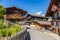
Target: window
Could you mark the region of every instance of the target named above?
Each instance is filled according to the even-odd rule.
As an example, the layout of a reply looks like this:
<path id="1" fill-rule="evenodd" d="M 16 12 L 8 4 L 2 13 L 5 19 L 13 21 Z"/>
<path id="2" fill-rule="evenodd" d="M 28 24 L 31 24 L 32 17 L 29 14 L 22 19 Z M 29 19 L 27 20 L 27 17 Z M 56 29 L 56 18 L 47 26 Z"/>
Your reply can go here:
<path id="1" fill-rule="evenodd" d="M 60 1 L 58 1 L 59 6 L 60 8 Z"/>
<path id="2" fill-rule="evenodd" d="M 57 12 L 54 13 L 54 18 L 57 18 Z"/>
<path id="3" fill-rule="evenodd" d="M 58 17 L 60 17 L 60 10 L 58 13 Z"/>
<path id="4" fill-rule="evenodd" d="M 60 9 L 59 7 L 58 16 L 59 18 L 60 16 Z M 60 8 L 60 2 L 58 2 L 59 6 Z"/>
<path id="5" fill-rule="evenodd" d="M 53 25 L 56 26 L 56 22 L 53 22 Z"/>
<path id="6" fill-rule="evenodd" d="M 60 8 L 60 3 L 59 6 Z"/>
<path id="7" fill-rule="evenodd" d="M 58 27 L 60 27 L 60 22 L 58 22 Z"/>

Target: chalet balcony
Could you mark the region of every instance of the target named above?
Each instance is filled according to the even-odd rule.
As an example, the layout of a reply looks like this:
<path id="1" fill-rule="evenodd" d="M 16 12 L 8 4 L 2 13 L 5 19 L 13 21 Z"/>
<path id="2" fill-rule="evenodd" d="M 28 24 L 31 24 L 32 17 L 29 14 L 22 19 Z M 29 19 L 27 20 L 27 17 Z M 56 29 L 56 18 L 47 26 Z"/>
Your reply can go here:
<path id="1" fill-rule="evenodd" d="M 6 19 L 24 19 L 26 17 L 20 16 L 22 17 L 16 16 L 17 17 L 11 16 L 13 17 L 9 17 Z"/>

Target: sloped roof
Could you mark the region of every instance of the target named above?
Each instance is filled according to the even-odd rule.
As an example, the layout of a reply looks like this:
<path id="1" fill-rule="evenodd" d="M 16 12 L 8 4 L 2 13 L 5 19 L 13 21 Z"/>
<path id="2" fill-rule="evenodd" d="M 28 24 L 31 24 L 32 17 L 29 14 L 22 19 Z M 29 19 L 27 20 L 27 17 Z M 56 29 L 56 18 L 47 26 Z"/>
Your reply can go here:
<path id="1" fill-rule="evenodd" d="M 56 0 L 51 0 L 46 13 L 46 16 L 52 16 L 52 11 L 51 10 L 54 3 L 57 7 L 58 5 L 58 1 L 60 2 L 60 0 Z"/>
<path id="2" fill-rule="evenodd" d="M 38 20 L 34 21 L 37 22 L 41 25 L 51 25 L 51 22 L 47 21 L 36 21 Z"/>
<path id="3" fill-rule="evenodd" d="M 19 11 L 23 13 L 23 11 L 25 15 L 26 13 L 28 12 L 24 10 L 16 7 L 14 6 L 10 7 L 8 7 L 6 8 L 8 13 L 9 11 L 13 10 L 14 12 L 15 10 Z"/>
<path id="4" fill-rule="evenodd" d="M 39 17 L 40 17 L 42 16 L 30 14 L 30 16 Z"/>
<path id="5" fill-rule="evenodd" d="M 48 17 L 40 16 L 40 15 L 28 14 L 27 17 L 31 16 L 36 17 L 46 18 Z"/>

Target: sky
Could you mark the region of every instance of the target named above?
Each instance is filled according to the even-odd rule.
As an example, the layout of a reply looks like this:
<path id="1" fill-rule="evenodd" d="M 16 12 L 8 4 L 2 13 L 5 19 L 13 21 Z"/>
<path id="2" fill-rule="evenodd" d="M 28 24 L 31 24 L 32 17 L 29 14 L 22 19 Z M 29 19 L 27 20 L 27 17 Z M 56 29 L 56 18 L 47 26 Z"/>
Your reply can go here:
<path id="1" fill-rule="evenodd" d="M 26 11 L 30 14 L 36 14 L 37 13 L 38 14 L 45 15 L 46 12 L 50 2 L 50 0 L 0 0 L 0 4 L 2 4 L 5 8 L 15 6 Z"/>

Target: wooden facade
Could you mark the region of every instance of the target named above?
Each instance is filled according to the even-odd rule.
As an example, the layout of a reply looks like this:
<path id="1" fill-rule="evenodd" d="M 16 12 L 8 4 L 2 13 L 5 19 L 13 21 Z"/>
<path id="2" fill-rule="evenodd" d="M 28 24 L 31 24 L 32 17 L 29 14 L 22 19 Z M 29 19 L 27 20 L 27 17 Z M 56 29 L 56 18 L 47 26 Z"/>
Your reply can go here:
<path id="1" fill-rule="evenodd" d="M 26 16 L 27 11 L 25 11 L 19 8 L 15 7 L 10 7 L 5 9 L 7 10 L 7 11 L 5 15 L 4 14 L 4 19 L 5 19 L 9 20 L 13 22 L 14 21 L 15 22 L 16 21 L 20 21 L 24 19 L 25 19 L 25 14 Z"/>
<path id="2" fill-rule="evenodd" d="M 51 0 L 50 4 L 47 11 L 46 16 L 51 16 L 52 18 L 52 24 L 56 26 L 60 26 L 60 20 L 59 22 L 60 18 L 60 0 Z"/>
<path id="3" fill-rule="evenodd" d="M 27 17 L 28 20 L 32 21 L 37 20 L 41 21 L 42 20 L 46 20 L 47 22 L 48 18 L 46 17 L 35 15 L 28 14 Z"/>
<path id="4" fill-rule="evenodd" d="M 51 23 L 48 21 L 34 21 L 34 23 L 35 27 L 40 28 L 40 27 L 43 28 L 51 28 Z"/>
<path id="5" fill-rule="evenodd" d="M 51 0 L 47 11 L 46 14 L 46 16 L 48 16 L 52 17 L 52 25 L 53 25 L 59 28 L 59 35 L 60 33 L 60 0 Z"/>
<path id="6" fill-rule="evenodd" d="M 46 14 L 46 16 L 52 16 L 53 12 L 58 10 L 56 9 L 59 9 L 60 1 L 60 0 L 51 0 L 48 8 Z"/>

